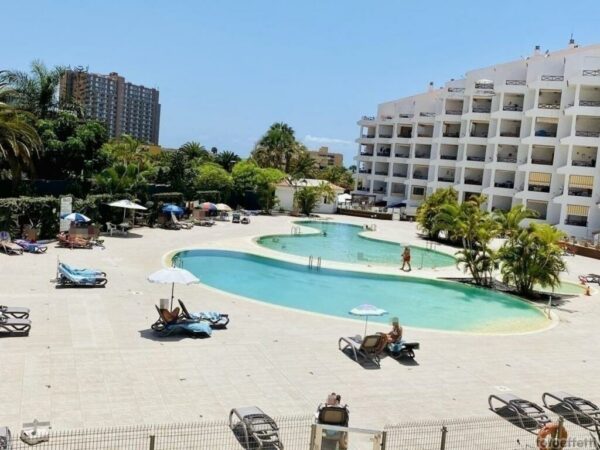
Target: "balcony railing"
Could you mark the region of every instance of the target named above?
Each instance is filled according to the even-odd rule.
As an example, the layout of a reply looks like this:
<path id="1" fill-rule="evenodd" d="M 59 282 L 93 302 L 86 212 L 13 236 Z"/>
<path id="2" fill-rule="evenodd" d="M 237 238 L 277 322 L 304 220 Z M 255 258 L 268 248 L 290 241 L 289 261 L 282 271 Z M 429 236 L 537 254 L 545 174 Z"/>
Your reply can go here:
<path id="1" fill-rule="evenodd" d="M 517 161 L 517 158 L 515 157 L 502 156 L 498 155 L 497 158 L 497 162 L 514 163 L 518 162 Z"/>
<path id="2" fill-rule="evenodd" d="M 475 89 L 492 90 L 494 89 L 494 84 L 492 83 L 475 83 Z"/>
<path id="3" fill-rule="evenodd" d="M 455 160 L 457 159 L 457 155 L 442 154 L 441 156 L 440 154 L 440 159 L 445 160 Z"/>
<path id="4" fill-rule="evenodd" d="M 467 137 L 480 138 L 487 138 L 488 136 L 488 132 L 474 132 L 476 133 L 471 133 L 467 134 Z"/>
<path id="5" fill-rule="evenodd" d="M 592 197 L 592 189 L 573 188 L 569 188 L 568 191 L 568 195 L 582 197 L 586 197 L 588 198 Z"/>
<path id="6" fill-rule="evenodd" d="M 454 176 L 439 176 L 438 179 L 439 182 L 454 182 Z"/>
<path id="7" fill-rule="evenodd" d="M 433 134 L 427 133 L 419 133 L 418 132 L 417 137 L 426 138 L 432 138 L 433 136 Z"/>
<path id="8" fill-rule="evenodd" d="M 565 225 L 578 226 L 587 227 L 588 222 L 586 218 L 577 219 L 573 218 L 567 218 L 564 223 Z"/>
<path id="9" fill-rule="evenodd" d="M 371 170 L 369 169 L 359 169 L 358 173 L 361 174 L 370 174 L 371 172 Z"/>
<path id="10" fill-rule="evenodd" d="M 460 132 L 447 132 L 443 134 L 443 137 L 454 138 L 458 138 L 460 134 Z"/>
<path id="11" fill-rule="evenodd" d="M 415 156 L 415 158 L 428 159 L 430 158 L 430 153 L 416 153 Z"/>
<path id="12" fill-rule="evenodd" d="M 477 113 L 490 113 L 491 111 L 491 107 L 481 107 L 475 106 L 472 108 L 472 112 Z"/>
<path id="13" fill-rule="evenodd" d="M 538 137 L 550 137 L 555 138 L 556 136 L 556 131 L 551 131 L 540 129 L 542 130 L 536 130 L 535 132 L 535 136 Z"/>
<path id="14" fill-rule="evenodd" d="M 532 184 L 530 183 L 528 186 L 528 191 L 535 192 L 549 193 L 550 191 L 550 187 L 548 186 Z"/>
<path id="15" fill-rule="evenodd" d="M 413 118 L 414 116 L 414 114 L 407 114 L 401 113 L 403 114 L 399 114 L 399 118 Z"/>
<path id="16" fill-rule="evenodd" d="M 360 137 L 365 138 L 367 138 L 372 139 L 370 138 L 375 138 L 375 135 L 373 134 L 364 134 Z"/>
<path id="17" fill-rule="evenodd" d="M 523 107 L 522 105 L 518 105 L 514 104 L 516 105 L 504 105 L 503 108 L 504 111 L 523 111 Z"/>
<path id="18" fill-rule="evenodd" d="M 542 75 L 541 77 L 541 81 L 564 81 L 564 76 L 556 75 Z"/>
<path id="19" fill-rule="evenodd" d="M 505 83 L 506 85 L 519 86 L 525 86 L 526 84 L 526 80 L 506 80 Z"/>
<path id="20" fill-rule="evenodd" d="M 420 115 L 422 117 L 435 117 L 435 112 L 420 112 L 419 116 Z"/>
<path id="21" fill-rule="evenodd" d="M 407 173 L 394 173 L 393 176 L 396 177 L 401 178 L 405 178 L 407 177 Z"/>
<path id="22" fill-rule="evenodd" d="M 368 192 L 369 190 L 369 188 L 367 187 L 357 187 L 357 189 L 355 190 L 363 192 Z"/>
<path id="23" fill-rule="evenodd" d="M 462 115 L 462 110 L 447 110 L 444 112 L 448 115 Z"/>
<path id="24" fill-rule="evenodd" d="M 384 157 L 388 157 L 390 156 L 390 152 L 389 151 L 385 152 L 387 151 L 379 151 L 381 152 L 377 152 L 377 156 Z"/>
<path id="25" fill-rule="evenodd" d="M 467 155 L 467 158 L 465 158 L 469 161 L 481 161 L 479 162 L 485 161 L 485 156 L 473 155 Z"/>
<path id="26" fill-rule="evenodd" d="M 553 160 L 551 160 L 535 158 L 532 157 L 531 159 L 531 163 L 533 164 L 540 165 L 553 165 Z"/>
<path id="27" fill-rule="evenodd" d="M 360 155 L 363 156 L 373 156 L 373 152 L 361 152 Z"/>
<path id="28" fill-rule="evenodd" d="M 482 185 L 482 179 L 469 179 L 465 178 L 464 183 L 464 184 L 473 185 Z"/>
<path id="29" fill-rule="evenodd" d="M 520 135 L 520 130 L 515 132 L 509 131 L 501 131 L 500 134 L 501 137 L 519 137 Z"/>
<path id="30" fill-rule="evenodd" d="M 375 171 L 374 174 L 377 175 L 382 175 L 386 176 L 388 175 L 388 171 Z"/>
<path id="31" fill-rule="evenodd" d="M 600 76 L 600 69 L 597 69 L 593 70 L 583 70 L 582 75 L 585 76 Z"/>
<path id="32" fill-rule="evenodd" d="M 396 152 L 395 157 L 400 158 L 409 158 L 409 153 L 397 153 Z"/>
<path id="33" fill-rule="evenodd" d="M 579 106 L 595 107 L 599 107 L 600 105 L 600 101 L 582 100 L 579 101 Z"/>
<path id="34" fill-rule="evenodd" d="M 412 133 L 409 134 L 405 133 L 401 133 L 396 136 L 399 138 L 403 138 L 408 139 L 412 138 Z"/>
<path id="35" fill-rule="evenodd" d="M 514 187 L 514 182 L 510 180 L 506 180 L 508 181 L 499 182 L 495 182 L 494 185 L 495 187 L 500 188 L 513 189 Z"/>
<path id="36" fill-rule="evenodd" d="M 572 160 L 571 164 L 572 166 L 583 167 L 595 167 L 596 165 L 596 160 L 594 159 L 592 160 Z"/>
<path id="37" fill-rule="evenodd" d="M 455 87 L 449 87 L 448 90 L 448 92 L 461 93 L 465 92 L 465 88 Z"/>
<path id="38" fill-rule="evenodd" d="M 538 106 L 539 109 L 552 110 L 556 110 L 560 109 L 560 104 L 554 103 L 539 103 Z"/>
<path id="39" fill-rule="evenodd" d="M 600 131 L 593 131 L 577 130 L 575 134 L 580 137 L 600 137 Z"/>
<path id="40" fill-rule="evenodd" d="M 363 115 L 361 119 L 361 120 L 370 121 L 375 121 L 375 117 L 373 116 L 367 116 Z"/>
<path id="41" fill-rule="evenodd" d="M 379 138 L 383 138 L 388 139 L 392 138 L 394 136 L 391 134 L 381 134 L 380 132 L 379 137 Z"/>
<path id="42" fill-rule="evenodd" d="M 427 180 L 429 176 L 418 173 L 414 173 L 413 175 L 413 179 L 422 180 Z"/>

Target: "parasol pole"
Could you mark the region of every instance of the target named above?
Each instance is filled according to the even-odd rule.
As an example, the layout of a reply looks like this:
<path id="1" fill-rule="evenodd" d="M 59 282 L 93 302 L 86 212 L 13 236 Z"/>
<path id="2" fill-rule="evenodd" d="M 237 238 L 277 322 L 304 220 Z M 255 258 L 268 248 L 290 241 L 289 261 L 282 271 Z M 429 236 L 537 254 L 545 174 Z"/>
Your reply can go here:
<path id="1" fill-rule="evenodd" d="M 366 316 L 365 327 L 363 339 L 366 337 L 366 336 L 368 321 L 369 316 L 367 314 Z"/>
<path id="2" fill-rule="evenodd" d="M 174 284 L 176 283 L 172 283 L 172 291 L 171 295 L 170 310 L 172 311 L 173 309 L 172 304 L 173 306 L 174 292 Z"/>

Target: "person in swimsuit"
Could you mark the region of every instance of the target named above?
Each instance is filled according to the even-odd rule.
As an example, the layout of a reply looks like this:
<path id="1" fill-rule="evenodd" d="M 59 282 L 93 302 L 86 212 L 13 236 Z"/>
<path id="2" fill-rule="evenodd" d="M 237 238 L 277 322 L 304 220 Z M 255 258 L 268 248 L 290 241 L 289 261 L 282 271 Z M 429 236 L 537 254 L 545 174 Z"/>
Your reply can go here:
<path id="1" fill-rule="evenodd" d="M 411 254 L 410 247 L 406 246 L 404 250 L 402 255 L 403 263 L 401 269 L 401 270 L 405 271 L 405 268 L 407 264 L 408 266 L 408 271 L 412 271 L 411 264 Z"/>

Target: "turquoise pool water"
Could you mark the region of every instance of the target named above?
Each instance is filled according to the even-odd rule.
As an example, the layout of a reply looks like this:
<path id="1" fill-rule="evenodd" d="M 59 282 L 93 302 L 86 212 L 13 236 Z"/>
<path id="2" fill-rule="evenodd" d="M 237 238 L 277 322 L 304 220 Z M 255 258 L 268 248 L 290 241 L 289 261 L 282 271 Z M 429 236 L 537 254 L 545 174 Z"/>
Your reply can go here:
<path id="1" fill-rule="evenodd" d="M 205 284 L 235 294 L 278 305 L 341 317 L 350 317 L 347 312 L 354 307 L 364 303 L 370 303 L 387 310 L 390 315 L 369 319 L 380 322 L 389 323 L 391 317 L 398 316 L 402 324 L 410 326 L 446 330 L 504 333 L 530 331 L 540 329 L 548 325 L 548 321 L 538 309 L 527 303 L 509 295 L 450 282 L 325 269 L 313 272 L 304 266 L 239 252 L 211 250 L 191 250 L 180 252 L 174 257 L 182 267 L 194 273 Z M 362 328 L 357 324 L 357 333 Z"/>
<path id="2" fill-rule="evenodd" d="M 295 224 L 309 227 L 320 233 L 316 234 L 286 235 L 274 235 L 264 236 L 258 239 L 259 244 L 273 250 L 307 257 L 311 256 L 333 261 L 367 264 L 371 263 L 387 265 L 401 265 L 401 257 L 404 247 L 400 244 L 364 237 L 359 234 L 364 230 L 359 226 L 339 223 L 312 221 L 299 221 Z M 455 264 L 455 260 L 452 256 L 439 252 L 411 246 L 411 260 L 413 268 L 424 267 L 430 268 L 435 267 L 451 266 Z"/>

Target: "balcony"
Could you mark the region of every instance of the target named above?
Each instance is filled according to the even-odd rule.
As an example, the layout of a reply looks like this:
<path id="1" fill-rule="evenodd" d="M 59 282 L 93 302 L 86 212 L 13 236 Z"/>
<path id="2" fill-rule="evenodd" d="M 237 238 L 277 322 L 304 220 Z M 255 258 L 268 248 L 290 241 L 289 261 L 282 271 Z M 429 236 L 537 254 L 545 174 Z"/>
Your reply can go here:
<path id="1" fill-rule="evenodd" d="M 583 70 L 582 72 L 582 76 L 595 77 L 600 77 L 600 69 L 589 70 L 589 69 L 587 70 Z"/>
<path id="2" fill-rule="evenodd" d="M 386 139 L 390 139 L 394 136 L 391 134 L 384 134 L 380 133 L 379 136 L 379 138 Z"/>
<path id="3" fill-rule="evenodd" d="M 579 102 L 579 106 L 590 107 L 600 107 L 600 101 L 596 100 L 580 100 Z"/>
<path id="4" fill-rule="evenodd" d="M 413 174 L 412 178 L 416 180 L 427 180 L 429 175 L 419 171 L 415 171 Z"/>
<path id="5" fill-rule="evenodd" d="M 592 196 L 592 189 L 585 189 L 572 187 L 568 187 L 568 195 L 573 196 L 591 198 Z"/>
<path id="6" fill-rule="evenodd" d="M 469 161 L 473 161 L 484 162 L 485 160 L 485 156 L 483 155 L 467 155 L 466 160 Z"/>
<path id="7" fill-rule="evenodd" d="M 474 86 L 475 86 L 475 89 L 489 90 L 493 90 L 494 88 L 494 83 L 487 83 L 476 82 Z"/>
<path id="8" fill-rule="evenodd" d="M 539 103 L 538 106 L 539 109 L 548 110 L 559 110 L 560 108 L 560 104 L 554 103 Z"/>
<path id="9" fill-rule="evenodd" d="M 494 187 L 498 188 L 513 189 L 514 187 L 514 181 L 508 180 L 505 181 L 497 182 L 494 183 Z"/>
<path id="10" fill-rule="evenodd" d="M 574 158 L 571 162 L 571 165 L 577 167 L 589 167 L 591 168 L 596 167 L 596 163 L 595 159 L 589 160 L 574 160 Z"/>
<path id="11" fill-rule="evenodd" d="M 416 152 L 415 154 L 415 158 L 422 159 L 429 159 L 430 157 L 430 153 L 426 152 Z"/>
<path id="12" fill-rule="evenodd" d="M 526 80 L 506 80 L 505 83 L 505 85 L 510 86 L 526 86 Z"/>
<path id="13" fill-rule="evenodd" d="M 380 157 L 390 157 L 390 153 L 391 154 L 390 150 L 384 151 L 386 150 L 381 150 L 377 152 L 377 156 Z"/>
<path id="14" fill-rule="evenodd" d="M 360 154 L 362 156 L 372 156 L 375 154 L 372 152 L 365 152 L 361 151 Z"/>
<path id="15" fill-rule="evenodd" d="M 371 169 L 359 169 L 358 173 L 361 174 L 369 174 L 371 173 Z"/>
<path id="16" fill-rule="evenodd" d="M 517 163 L 517 159 L 516 156 L 506 156 L 498 155 L 496 159 L 496 162 L 507 163 Z"/>
<path id="17" fill-rule="evenodd" d="M 528 187 L 528 191 L 533 192 L 549 193 L 550 191 L 550 186 L 548 185 L 540 185 L 529 183 Z"/>
<path id="18" fill-rule="evenodd" d="M 475 106 L 472 108 L 472 112 L 475 113 L 490 113 L 491 111 L 491 107 L 481 106 Z"/>
<path id="19" fill-rule="evenodd" d="M 579 130 L 578 130 L 575 133 L 576 136 L 581 137 L 589 137 L 593 138 L 600 137 L 600 131 Z"/>
<path id="20" fill-rule="evenodd" d="M 482 184 L 482 179 L 465 178 L 464 183 L 464 184 L 469 185 L 476 185 L 481 186 Z"/>
<path id="21" fill-rule="evenodd" d="M 569 216 L 565 219 L 564 224 L 566 225 L 583 227 L 587 227 L 588 225 L 588 221 L 586 217 L 573 216 Z"/>
<path id="22" fill-rule="evenodd" d="M 440 157 L 441 160 L 451 160 L 456 161 L 457 159 L 457 154 L 441 154 Z"/>
<path id="23" fill-rule="evenodd" d="M 375 117 L 373 116 L 369 116 L 363 115 L 361 119 L 361 120 L 366 121 L 375 121 Z"/>
<path id="24" fill-rule="evenodd" d="M 509 111 L 522 112 L 523 110 L 523 105 L 509 104 L 507 105 L 503 105 L 503 111 Z"/>
<path id="25" fill-rule="evenodd" d="M 422 117 L 435 117 L 435 112 L 420 112 L 419 116 Z"/>
<path id="26" fill-rule="evenodd" d="M 360 138 L 364 138 L 371 139 L 375 138 L 375 134 L 364 134 L 360 136 L 362 137 Z"/>
<path id="27" fill-rule="evenodd" d="M 537 137 L 543 137 L 556 138 L 557 134 L 557 129 L 536 129 L 534 135 Z"/>
<path id="28" fill-rule="evenodd" d="M 458 110 L 448 109 L 445 112 L 445 114 L 450 115 L 458 115 L 458 116 L 462 115 L 462 110 Z"/>
<path id="29" fill-rule="evenodd" d="M 438 176 L 438 182 L 447 182 L 454 183 L 455 176 Z"/>
<path id="30" fill-rule="evenodd" d="M 398 158 L 409 158 L 410 156 L 409 152 L 397 152 L 399 153 L 395 153 L 395 157 Z"/>
<path id="31" fill-rule="evenodd" d="M 541 81 L 560 82 L 564 81 L 564 76 L 558 75 L 542 75 L 540 79 L 541 79 Z"/>
<path id="32" fill-rule="evenodd" d="M 402 113 L 398 115 L 399 118 L 404 119 L 410 119 L 414 117 L 414 114 L 413 114 Z"/>
<path id="33" fill-rule="evenodd" d="M 395 172 L 397 173 L 393 173 L 393 177 L 401 178 L 405 178 L 407 177 L 407 173 L 405 171 L 404 173 L 400 172 Z"/>
<path id="34" fill-rule="evenodd" d="M 449 87 L 447 90 L 452 93 L 463 93 L 465 92 L 465 88 L 463 87 Z"/>

